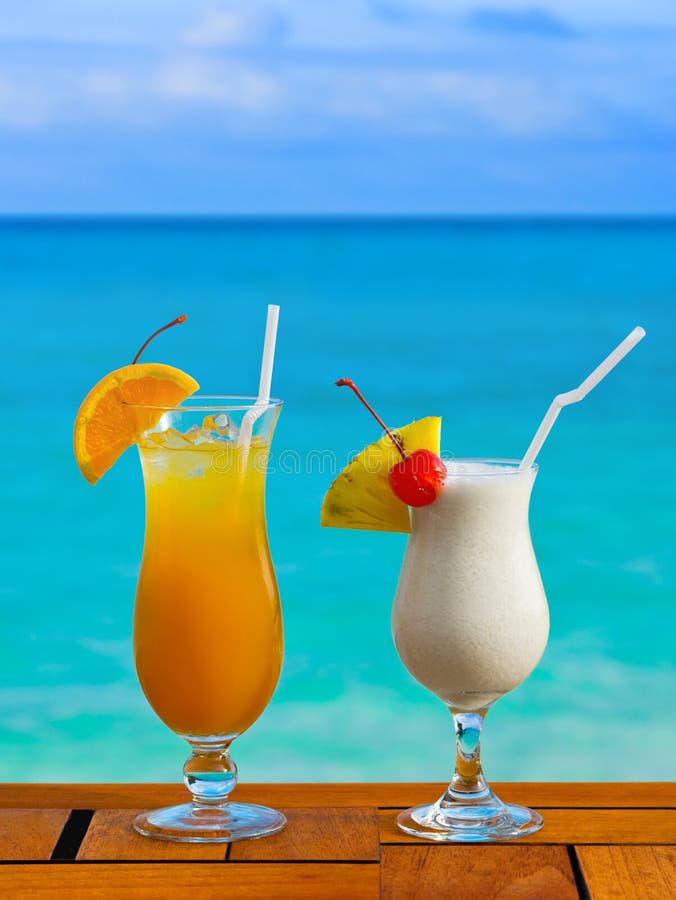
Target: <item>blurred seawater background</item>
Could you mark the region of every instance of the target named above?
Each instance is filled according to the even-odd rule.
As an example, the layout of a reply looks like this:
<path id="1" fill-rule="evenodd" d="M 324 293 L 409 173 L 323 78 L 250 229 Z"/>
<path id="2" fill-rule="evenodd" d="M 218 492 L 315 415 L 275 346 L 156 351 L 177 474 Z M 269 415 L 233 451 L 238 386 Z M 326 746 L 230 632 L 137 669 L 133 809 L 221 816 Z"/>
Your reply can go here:
<path id="1" fill-rule="evenodd" d="M 520 456 L 555 393 L 574 387 L 635 324 L 643 324 L 649 336 L 582 405 L 564 410 L 543 452 L 531 510 L 533 537 L 551 607 L 551 642 L 536 673 L 490 712 L 484 742 L 486 772 L 492 779 L 672 779 L 673 691 L 676 493 L 674 458 L 676 379 L 676 223 L 668 220 L 199 220 L 34 219 L 0 221 L 0 297 L 3 313 L 2 367 L 3 441 L 0 605 L 0 778 L 7 780 L 175 780 L 187 750 L 151 713 L 136 682 L 131 653 L 131 617 L 143 536 L 143 481 L 133 450 L 93 489 L 78 473 L 71 449 L 72 420 L 83 395 L 103 374 L 129 361 L 150 331 L 184 311 L 188 324 L 161 336 L 145 358 L 178 365 L 198 378 L 205 393 L 256 393 L 266 303 L 282 304 L 274 390 L 286 402 L 276 434 L 274 462 L 284 450 L 315 461 L 296 472 L 277 466 L 268 483 L 268 527 L 284 605 L 287 658 L 279 687 L 267 712 L 234 747 L 243 780 L 445 779 L 451 770 L 450 721 L 442 705 L 407 675 L 391 643 L 389 617 L 405 536 L 322 530 L 317 523 L 322 496 L 332 478 L 329 450 L 341 467 L 350 454 L 378 436 L 377 426 L 333 380 L 349 374 L 394 427 L 428 414 L 443 415 L 443 450 L 457 455 Z"/>

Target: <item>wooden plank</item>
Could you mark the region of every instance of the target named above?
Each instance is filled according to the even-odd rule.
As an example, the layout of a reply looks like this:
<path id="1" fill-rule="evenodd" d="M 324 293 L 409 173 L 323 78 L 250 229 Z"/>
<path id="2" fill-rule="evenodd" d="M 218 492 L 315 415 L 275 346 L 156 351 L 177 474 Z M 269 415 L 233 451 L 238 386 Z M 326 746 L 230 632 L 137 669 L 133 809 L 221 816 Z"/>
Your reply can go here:
<path id="1" fill-rule="evenodd" d="M 0 810 L 0 860 L 49 860 L 69 815 L 69 810 L 58 809 L 14 810 Z"/>
<path id="2" fill-rule="evenodd" d="M 239 842 L 232 845 L 229 860 L 288 861 L 378 861 L 380 857 L 379 836 L 376 809 L 363 807 L 288 808 L 283 810 L 288 817 L 288 826 L 284 831 L 263 840 Z"/>
<path id="3" fill-rule="evenodd" d="M 512 845 L 468 845 L 441 846 L 428 844 L 424 846 L 388 846 L 382 848 L 381 879 L 382 900 L 427 900 L 432 897 L 457 897 L 470 900 L 579 900 L 567 851 L 564 847 L 540 847 Z"/>
<path id="4" fill-rule="evenodd" d="M 77 855 L 78 861 L 106 861 L 110 860 L 137 861 L 172 860 L 188 861 L 197 860 L 225 860 L 227 845 L 219 844 L 197 844 L 175 843 L 144 837 L 133 830 L 133 821 L 139 810 L 104 810 L 96 811 Z"/>
<path id="5" fill-rule="evenodd" d="M 14 864 L 0 866 L 0 896 L 20 900 L 95 900 L 146 900 L 150 896 L 164 900 L 217 900 L 227 898 L 275 897 L 284 900 L 337 900 L 377 900 L 379 893 L 379 867 L 374 864 L 279 864 L 249 863 L 227 864 L 204 862 L 200 863 L 168 863 Z"/>
<path id="6" fill-rule="evenodd" d="M 343 784 L 240 784 L 233 795 L 239 800 L 286 807 L 333 806 L 368 806 L 400 808 L 432 800 L 441 795 L 447 785 L 439 783 L 347 783 Z M 0 808 L 148 808 L 187 801 L 187 794 L 183 784 L 0 784 Z M 671 783 L 493 783 L 493 787 L 504 800 L 541 808 L 676 808 L 676 782 Z"/>
<path id="7" fill-rule="evenodd" d="M 518 843 L 549 844 L 671 844 L 676 838 L 676 810 L 550 809 L 543 811 L 544 825 L 540 831 L 528 837 L 520 838 Z M 381 843 L 409 844 L 427 842 L 402 832 L 396 825 L 396 811 L 388 811 L 378 813 Z"/>
<path id="8" fill-rule="evenodd" d="M 591 900 L 665 900 L 676 897 L 676 846 L 589 846 L 575 849 Z"/>

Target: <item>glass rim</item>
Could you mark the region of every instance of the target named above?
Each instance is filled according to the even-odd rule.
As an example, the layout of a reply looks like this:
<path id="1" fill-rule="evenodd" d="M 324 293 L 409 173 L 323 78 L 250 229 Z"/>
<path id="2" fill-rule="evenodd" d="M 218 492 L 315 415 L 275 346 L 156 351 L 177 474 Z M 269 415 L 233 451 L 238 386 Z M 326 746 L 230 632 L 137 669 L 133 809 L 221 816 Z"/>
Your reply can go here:
<path id="1" fill-rule="evenodd" d="M 199 412 L 203 411 L 216 412 L 240 411 L 245 412 L 255 407 L 264 410 L 279 408 L 283 405 L 283 400 L 276 398 L 271 398 L 265 402 L 259 402 L 257 397 L 250 395 L 195 394 L 187 398 L 181 404 L 175 405 L 151 404 L 147 403 L 132 403 L 123 401 L 123 405 L 132 409 L 138 409 L 161 410 L 165 412 Z M 193 401 L 206 401 L 197 403 Z"/>
<path id="2" fill-rule="evenodd" d="M 443 459 L 447 472 L 447 476 L 452 478 L 475 477 L 491 477 L 510 476 L 538 471 L 539 466 L 535 461 L 528 467 L 523 469 L 519 468 L 522 460 L 511 458 L 473 457 L 448 457 Z M 496 467 L 496 471 L 454 472 L 449 470 L 449 466 L 455 463 L 477 463 Z M 507 466 L 507 469 L 497 470 L 497 466 Z"/>

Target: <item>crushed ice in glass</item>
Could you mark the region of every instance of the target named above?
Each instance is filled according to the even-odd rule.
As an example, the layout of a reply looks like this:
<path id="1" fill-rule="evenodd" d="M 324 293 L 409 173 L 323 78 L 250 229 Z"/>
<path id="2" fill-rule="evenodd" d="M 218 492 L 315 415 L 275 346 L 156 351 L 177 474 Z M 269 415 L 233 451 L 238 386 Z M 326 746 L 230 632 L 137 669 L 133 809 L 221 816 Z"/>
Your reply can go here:
<path id="1" fill-rule="evenodd" d="M 216 415 L 207 415 L 203 420 L 201 425 L 193 425 L 183 434 L 173 428 L 168 428 L 161 431 L 148 434 L 148 440 L 160 446 L 172 449 L 186 449 L 219 439 L 228 438 L 234 441 L 238 435 L 238 428 L 234 421 L 225 413 L 220 413 Z"/>
<path id="2" fill-rule="evenodd" d="M 191 447 L 192 443 L 188 436 L 181 433 L 173 428 L 168 428 L 161 432 L 153 433 L 148 436 L 155 443 L 163 447 L 171 449 L 186 449 Z"/>

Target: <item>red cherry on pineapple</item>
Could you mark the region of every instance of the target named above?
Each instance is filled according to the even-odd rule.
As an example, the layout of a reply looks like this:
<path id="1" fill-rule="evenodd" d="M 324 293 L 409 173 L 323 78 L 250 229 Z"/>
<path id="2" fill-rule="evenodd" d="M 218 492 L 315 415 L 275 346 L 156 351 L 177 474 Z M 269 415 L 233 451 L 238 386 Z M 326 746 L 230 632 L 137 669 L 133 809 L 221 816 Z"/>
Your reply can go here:
<path id="1" fill-rule="evenodd" d="M 366 400 L 351 379 L 342 378 L 337 381 L 335 385 L 349 387 L 374 417 L 392 440 L 402 459 L 389 470 L 388 477 L 390 486 L 397 497 L 409 506 L 418 507 L 429 505 L 439 496 L 446 478 L 446 468 L 440 457 L 430 450 L 420 448 L 407 456 L 400 439 L 391 431 Z"/>
<path id="2" fill-rule="evenodd" d="M 415 451 L 391 468 L 388 476 L 390 485 L 397 497 L 412 507 L 421 507 L 430 504 L 437 498 L 443 487 L 447 473 L 443 461 L 432 450 L 420 449 Z"/>

